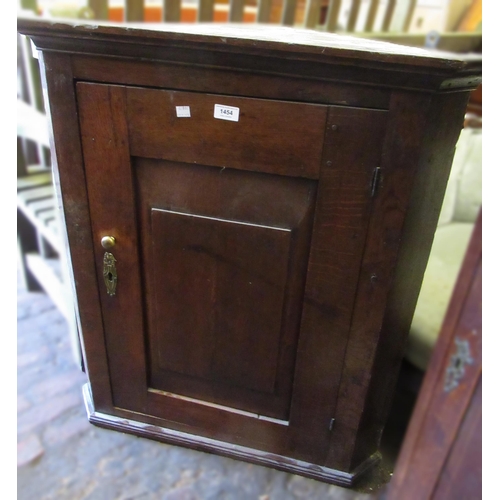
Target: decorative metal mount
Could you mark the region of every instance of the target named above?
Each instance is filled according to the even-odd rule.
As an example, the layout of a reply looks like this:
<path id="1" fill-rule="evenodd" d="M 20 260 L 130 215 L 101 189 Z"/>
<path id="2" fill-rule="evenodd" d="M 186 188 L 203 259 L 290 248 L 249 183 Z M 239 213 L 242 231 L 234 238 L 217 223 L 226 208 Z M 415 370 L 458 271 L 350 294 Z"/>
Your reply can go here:
<path id="1" fill-rule="evenodd" d="M 106 251 L 104 255 L 103 266 L 103 275 L 105 283 L 107 290 L 107 295 L 114 296 L 116 292 L 117 282 L 117 273 L 115 264 L 116 260 L 112 253 Z"/>
<path id="2" fill-rule="evenodd" d="M 444 391 L 449 392 L 456 388 L 465 374 L 466 365 L 474 362 L 470 352 L 470 345 L 468 341 L 455 338 L 456 352 L 451 357 L 445 373 Z"/>

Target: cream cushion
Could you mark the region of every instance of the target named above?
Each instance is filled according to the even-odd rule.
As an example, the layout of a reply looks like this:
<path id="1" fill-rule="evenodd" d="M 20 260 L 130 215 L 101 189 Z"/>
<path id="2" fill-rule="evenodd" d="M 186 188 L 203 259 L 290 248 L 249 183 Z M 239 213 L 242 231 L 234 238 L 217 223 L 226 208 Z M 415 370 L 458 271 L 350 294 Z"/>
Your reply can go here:
<path id="1" fill-rule="evenodd" d="M 480 210 L 482 197 L 481 171 L 482 161 L 482 129 L 463 129 L 458 143 L 431 251 L 410 331 L 405 358 L 421 370 L 426 369 L 445 316 L 455 283 L 463 261 L 476 219 Z"/>
<path id="2" fill-rule="evenodd" d="M 442 227 L 436 232 L 431 255 L 426 270 L 412 324 L 407 349 L 407 359 L 421 370 L 425 370 L 441 327 L 465 253 L 473 228 L 473 224 L 467 223 L 454 223 Z"/>

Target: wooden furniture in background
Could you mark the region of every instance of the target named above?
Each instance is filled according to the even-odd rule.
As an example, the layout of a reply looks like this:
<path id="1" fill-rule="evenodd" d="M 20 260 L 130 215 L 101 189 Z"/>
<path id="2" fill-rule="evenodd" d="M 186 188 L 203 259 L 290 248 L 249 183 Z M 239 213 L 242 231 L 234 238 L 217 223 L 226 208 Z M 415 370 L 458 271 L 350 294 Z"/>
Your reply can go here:
<path id="1" fill-rule="evenodd" d="M 462 18 L 458 26 L 458 31 L 477 31 L 481 29 L 482 23 L 482 0 L 473 0 L 471 7 L 467 11 Z"/>
<path id="2" fill-rule="evenodd" d="M 45 115 L 23 101 L 18 99 L 17 114 L 17 168 L 18 242 L 21 271 L 27 290 L 38 290 L 43 289 L 39 279 L 35 278 L 36 270 L 41 267 L 37 263 L 52 254 L 59 249 L 59 241 L 57 235 L 54 192 L 50 167 L 44 163 L 44 148 L 50 148 L 49 141 L 48 126 Z M 35 163 L 30 161 L 30 154 L 37 153 L 41 158 Z M 56 303 L 61 303 L 56 293 L 52 295 Z M 50 290 L 56 292 L 58 288 L 49 285 Z"/>
<path id="3" fill-rule="evenodd" d="M 460 498 L 481 498 L 482 480 L 482 289 L 482 218 L 480 213 L 447 312 L 446 317 L 421 389 L 397 463 L 392 480 L 381 499 L 392 500 L 406 499 L 411 500 L 450 500 Z"/>
<path id="4" fill-rule="evenodd" d="M 342 6 L 342 0 L 224 0 L 220 1 L 210 0 L 183 1 L 179 0 L 165 0 L 156 4 L 149 4 L 143 0 L 124 0 L 123 5 L 110 4 L 107 0 L 89 0 L 88 4 L 96 19 L 104 20 L 134 22 L 242 22 L 279 23 L 290 26 L 303 23 L 307 28 L 316 28 L 319 24 L 329 31 L 337 30 L 338 17 Z M 380 5 L 380 0 L 371 0 L 364 24 L 364 30 L 372 32 L 378 15 L 382 14 L 380 31 L 389 31 L 399 0 L 390 0 L 384 5 Z M 345 30 L 352 32 L 356 30 L 362 0 L 353 0 Z M 406 2 L 401 31 L 407 31 L 417 0 Z"/>
<path id="5" fill-rule="evenodd" d="M 143 0 L 125 0 L 120 4 L 106 0 L 89 0 L 87 8 L 62 1 L 60 5 L 56 3 L 48 7 L 45 14 L 54 17 L 77 17 L 115 22 L 141 22 L 154 23 L 169 22 L 194 23 L 198 22 L 233 23 L 260 23 L 308 28 L 315 30 L 349 34 L 372 39 L 378 39 L 411 46 L 429 46 L 428 31 L 416 31 L 412 26 L 412 20 L 416 11 L 417 0 L 388 0 L 384 2 L 377 0 L 299 0 L 195 0 L 191 1 L 169 0 L 150 2 Z M 447 22 L 433 34 L 432 45 L 441 50 L 456 52 L 481 52 L 481 29 L 471 28 L 471 23 L 461 23 L 458 29 L 448 28 L 451 22 Z M 24 7 L 38 11 L 35 0 L 21 0 Z M 457 13 L 455 8 L 447 17 L 456 17 Z M 442 18 L 446 19 L 446 10 L 443 6 Z M 473 16 L 477 21 L 477 13 Z"/>
<path id="6" fill-rule="evenodd" d="M 25 37 L 18 37 L 18 89 L 17 112 L 17 227 L 19 268 L 26 288 L 30 291 L 43 291 L 48 294 L 68 323 L 70 341 L 75 362 L 81 366 L 82 360 L 68 270 L 68 264 L 65 259 L 66 250 L 61 236 L 60 209 L 57 203 L 50 160 L 49 125 L 44 110 L 41 88 L 38 83 L 40 78 L 38 62 L 32 55 L 30 41 Z"/>
<path id="7" fill-rule="evenodd" d="M 290 29 L 217 25 L 171 25 L 160 29 L 79 25 L 22 18 L 17 29 L 32 38 L 39 49 L 54 140 L 54 168 L 59 178 L 89 383 L 85 391 L 90 421 L 97 425 L 222 454 L 349 486 L 378 460 L 378 446 L 439 213 L 454 150 L 471 90 L 480 83 L 481 59 L 351 40 L 329 34 L 295 30 L 290 44 Z"/>

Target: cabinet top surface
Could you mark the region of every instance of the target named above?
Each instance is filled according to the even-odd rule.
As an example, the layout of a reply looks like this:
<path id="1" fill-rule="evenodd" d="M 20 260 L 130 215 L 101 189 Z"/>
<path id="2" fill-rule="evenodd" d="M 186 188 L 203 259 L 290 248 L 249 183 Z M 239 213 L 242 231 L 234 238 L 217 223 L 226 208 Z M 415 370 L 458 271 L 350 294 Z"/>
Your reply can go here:
<path id="1" fill-rule="evenodd" d="M 342 61 L 385 65 L 389 63 L 400 65 L 423 67 L 431 71 L 460 72 L 464 71 L 479 75 L 481 71 L 481 54 L 457 54 L 422 48 L 410 47 L 352 36 L 266 24 L 168 23 L 154 23 L 118 24 L 103 22 L 95 23 L 52 19 L 26 18 L 18 17 L 18 31 L 32 37 L 72 40 L 76 42 L 84 40 L 106 41 L 120 45 L 132 44 L 154 45 L 160 47 L 174 46 L 190 48 L 197 46 L 225 52 L 239 52 L 257 55 L 266 51 L 282 53 L 284 57 L 289 58 L 322 60 L 326 63 Z M 40 49 L 45 47 L 34 40 Z"/>

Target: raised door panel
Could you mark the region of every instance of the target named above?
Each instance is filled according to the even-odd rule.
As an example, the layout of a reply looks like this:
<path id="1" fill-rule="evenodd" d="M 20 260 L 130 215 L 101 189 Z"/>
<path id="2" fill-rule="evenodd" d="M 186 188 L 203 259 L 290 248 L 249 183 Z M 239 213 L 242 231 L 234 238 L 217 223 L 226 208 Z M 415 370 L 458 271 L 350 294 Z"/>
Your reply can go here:
<path id="1" fill-rule="evenodd" d="M 279 349 L 279 336 L 286 283 L 291 230 L 264 226 L 156 209 L 151 210 L 151 231 L 154 263 L 160 263 L 153 270 L 154 289 L 153 304 L 155 320 L 155 342 L 150 352 L 157 355 L 157 369 L 207 380 L 219 381 L 263 393 L 273 393 L 276 379 L 276 368 Z"/>
<path id="2" fill-rule="evenodd" d="M 117 238 L 113 252 L 118 277 L 116 295 L 109 295 L 101 275 L 100 298 L 113 401 L 116 408 L 141 421 L 141 414 L 157 418 L 168 428 L 324 464 L 352 310 L 370 211 L 373 173 L 379 162 L 386 112 L 84 83 L 76 84 L 97 273 L 102 275 L 104 251 L 99 242 L 107 234 Z M 214 118 L 215 104 L 239 109 L 238 121 Z M 178 116 L 177 106 L 189 106 L 190 117 Z"/>
<path id="3" fill-rule="evenodd" d="M 150 388 L 219 404 L 273 418 L 288 420 L 295 359 L 317 183 L 311 180 L 155 160 L 135 158 L 134 167 L 137 177 L 140 237 L 143 262 L 143 277 L 147 298 L 146 306 Z"/>

